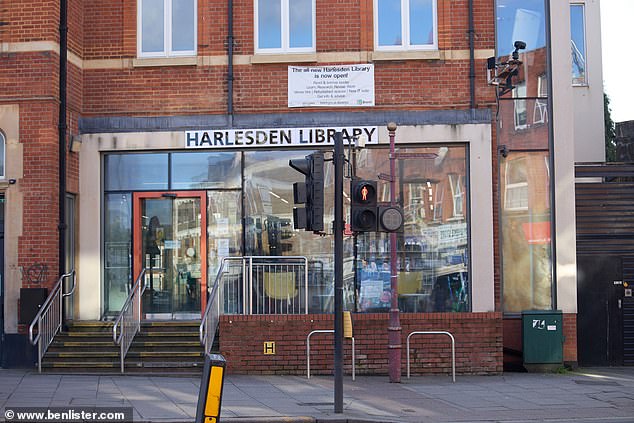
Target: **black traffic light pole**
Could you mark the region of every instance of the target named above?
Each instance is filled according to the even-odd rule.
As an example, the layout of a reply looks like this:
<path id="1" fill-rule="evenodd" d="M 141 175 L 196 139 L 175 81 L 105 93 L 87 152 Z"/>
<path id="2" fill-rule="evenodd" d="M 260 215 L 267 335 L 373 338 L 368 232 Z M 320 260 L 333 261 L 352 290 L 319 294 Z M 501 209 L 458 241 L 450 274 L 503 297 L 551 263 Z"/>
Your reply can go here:
<path id="1" fill-rule="evenodd" d="M 341 132 L 336 132 L 334 138 L 334 156 L 333 160 L 334 164 L 335 187 L 334 204 L 334 269 L 335 273 L 334 286 L 334 336 L 335 340 L 334 345 L 334 371 L 335 375 L 334 398 L 334 413 L 343 413 L 343 301 L 343 234 L 344 230 L 343 209 L 343 172 L 344 156 L 342 134 Z"/>

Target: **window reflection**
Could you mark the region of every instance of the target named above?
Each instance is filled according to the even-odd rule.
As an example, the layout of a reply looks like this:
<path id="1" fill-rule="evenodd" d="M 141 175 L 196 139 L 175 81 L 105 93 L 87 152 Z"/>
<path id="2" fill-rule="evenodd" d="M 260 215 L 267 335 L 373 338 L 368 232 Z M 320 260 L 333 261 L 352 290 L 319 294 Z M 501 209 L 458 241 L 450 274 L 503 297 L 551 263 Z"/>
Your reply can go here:
<path id="1" fill-rule="evenodd" d="M 550 205 L 548 192 L 550 183 L 547 151 L 532 151 L 530 152 L 510 152 L 507 158 L 502 158 L 501 176 L 504 207 L 501 213 L 503 280 L 503 298 L 504 312 L 518 312 L 529 309 L 549 309 L 551 305 L 551 271 L 552 265 L 550 237 Z"/>
<path id="2" fill-rule="evenodd" d="M 111 315 L 119 312 L 127 297 L 131 279 L 131 242 L 132 234 L 131 225 L 132 221 L 131 216 L 131 193 L 105 194 L 104 229 L 104 314 Z"/>
<path id="3" fill-rule="evenodd" d="M 213 153 L 176 153 L 172 154 L 171 163 L 171 172 L 172 178 L 171 189 L 223 188 L 240 188 L 241 178 L 241 170 L 240 153 L 218 152 Z"/>
<path id="4" fill-rule="evenodd" d="M 586 52 L 585 29 L 585 12 L 583 4 L 570 4 L 570 11 L 571 44 L 572 64 L 572 81 L 573 85 L 584 85 L 587 83 L 586 72 Z"/>
<path id="5" fill-rule="evenodd" d="M 464 194 L 466 190 L 466 148 L 462 146 L 399 149 L 405 153 L 427 153 L 426 158 L 397 160 L 397 200 L 403 207 L 405 221 L 403 233 L 398 234 L 398 256 L 397 261 L 398 277 L 399 309 L 408 312 L 470 311 L 470 299 L 468 275 L 467 203 Z M 357 236 L 357 285 L 359 310 L 372 312 L 389 310 L 391 299 L 389 233 L 364 233 Z M 387 149 L 373 149 L 359 152 L 359 160 L 365 164 L 357 167 L 357 176 L 364 179 L 376 179 L 376 175 L 382 173 L 389 174 L 389 153 Z M 379 198 L 383 201 L 389 198 L 389 184 L 379 184 Z"/>
<path id="6" fill-rule="evenodd" d="M 168 154 L 110 154 L 105 156 L 105 189 L 109 191 L 135 190 L 146 191 L 168 189 L 168 174 L 167 170 Z"/>

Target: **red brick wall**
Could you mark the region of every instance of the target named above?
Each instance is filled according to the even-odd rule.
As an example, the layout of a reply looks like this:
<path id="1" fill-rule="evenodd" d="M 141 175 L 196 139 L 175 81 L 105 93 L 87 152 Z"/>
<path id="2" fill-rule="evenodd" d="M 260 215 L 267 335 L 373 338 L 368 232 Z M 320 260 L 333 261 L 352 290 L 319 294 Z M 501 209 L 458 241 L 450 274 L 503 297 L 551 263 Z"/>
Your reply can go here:
<path id="1" fill-rule="evenodd" d="M 144 116 L 172 114 L 225 113 L 227 100 L 226 66 L 116 69 L 91 69 L 84 72 L 84 111 L 87 116 L 109 114 Z M 469 60 L 407 60 L 375 62 L 376 109 L 423 110 L 469 108 Z M 85 59 L 136 58 L 136 2 L 111 0 L 84 4 L 85 24 L 84 43 Z M 354 0 L 342 3 L 329 0 L 316 0 L 316 52 L 373 51 L 373 21 L 371 0 Z M 234 107 L 236 113 L 270 113 L 287 112 L 287 64 L 273 64 L 236 65 L 234 79 Z M 226 55 L 227 17 L 226 4 L 207 0 L 198 0 L 198 55 Z M 467 13 L 467 0 L 438 3 L 439 45 L 440 49 L 468 50 Z M 234 4 L 235 55 L 254 54 L 254 15 L 253 0 L 237 0 Z M 494 49 L 493 0 L 475 1 L 475 48 L 480 49 Z M 485 62 L 479 59 L 476 63 L 476 96 L 479 107 L 494 105 L 494 90 L 486 84 Z"/>
<path id="2" fill-rule="evenodd" d="M 578 361 L 577 354 L 577 314 L 567 313 L 569 314 L 563 314 L 563 335 L 564 337 L 563 354 L 564 363 L 574 365 L 576 365 Z"/>
<path id="3" fill-rule="evenodd" d="M 220 350 L 227 360 L 228 371 L 232 373 L 306 375 L 306 337 L 312 330 L 333 328 L 333 315 L 310 315 L 288 316 L 265 315 L 261 316 L 222 316 L 220 324 Z M 494 374 L 502 372 L 502 317 L 500 313 L 413 313 L 400 315 L 402 330 L 402 373 L 406 375 L 406 338 L 411 331 L 439 330 L 452 332 L 456 340 L 456 372 L 466 374 Z M 388 373 L 387 329 L 389 315 L 385 314 L 353 314 L 353 330 L 356 343 L 356 374 L 374 374 L 383 375 Z M 412 374 L 451 374 L 451 350 L 449 337 L 442 335 L 414 335 L 410 342 Z M 311 337 L 311 374 L 331 374 L 333 367 L 333 334 L 316 334 Z M 344 371 L 351 374 L 351 341 L 344 340 Z M 263 355 L 264 341 L 274 341 L 276 345 L 276 355 Z"/>

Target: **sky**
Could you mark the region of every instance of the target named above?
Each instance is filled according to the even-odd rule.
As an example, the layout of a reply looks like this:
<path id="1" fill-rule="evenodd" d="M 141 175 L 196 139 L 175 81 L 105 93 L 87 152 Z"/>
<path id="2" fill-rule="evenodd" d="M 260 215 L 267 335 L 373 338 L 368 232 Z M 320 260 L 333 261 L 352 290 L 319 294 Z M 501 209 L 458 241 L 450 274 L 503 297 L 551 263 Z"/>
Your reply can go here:
<path id="1" fill-rule="evenodd" d="M 600 0 L 601 12 L 602 50 L 604 89 L 610 99 L 611 117 L 614 122 L 634 120 L 634 0 Z"/>

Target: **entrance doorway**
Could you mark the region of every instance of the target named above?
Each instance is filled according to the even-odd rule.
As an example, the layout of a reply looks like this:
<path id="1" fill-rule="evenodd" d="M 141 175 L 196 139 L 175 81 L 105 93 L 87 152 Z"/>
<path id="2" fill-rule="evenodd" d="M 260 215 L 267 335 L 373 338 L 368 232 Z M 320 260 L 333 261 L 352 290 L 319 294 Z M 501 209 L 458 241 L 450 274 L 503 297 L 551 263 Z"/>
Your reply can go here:
<path id="1" fill-rule="evenodd" d="M 207 226 L 206 205 L 206 192 L 190 192 L 134 193 L 134 246 L 133 273 L 136 279 L 143 268 L 146 268 L 145 280 L 147 288 L 142 300 L 142 311 L 145 319 L 199 319 L 206 302 L 207 274 L 207 253 L 206 230 Z"/>
<path id="2" fill-rule="evenodd" d="M 591 256 L 578 255 L 577 260 L 577 297 L 578 305 L 577 326 L 578 348 L 578 361 L 581 366 L 611 366 L 623 364 L 623 297 L 624 289 L 622 275 L 622 261 L 620 257 L 595 255 Z"/>

